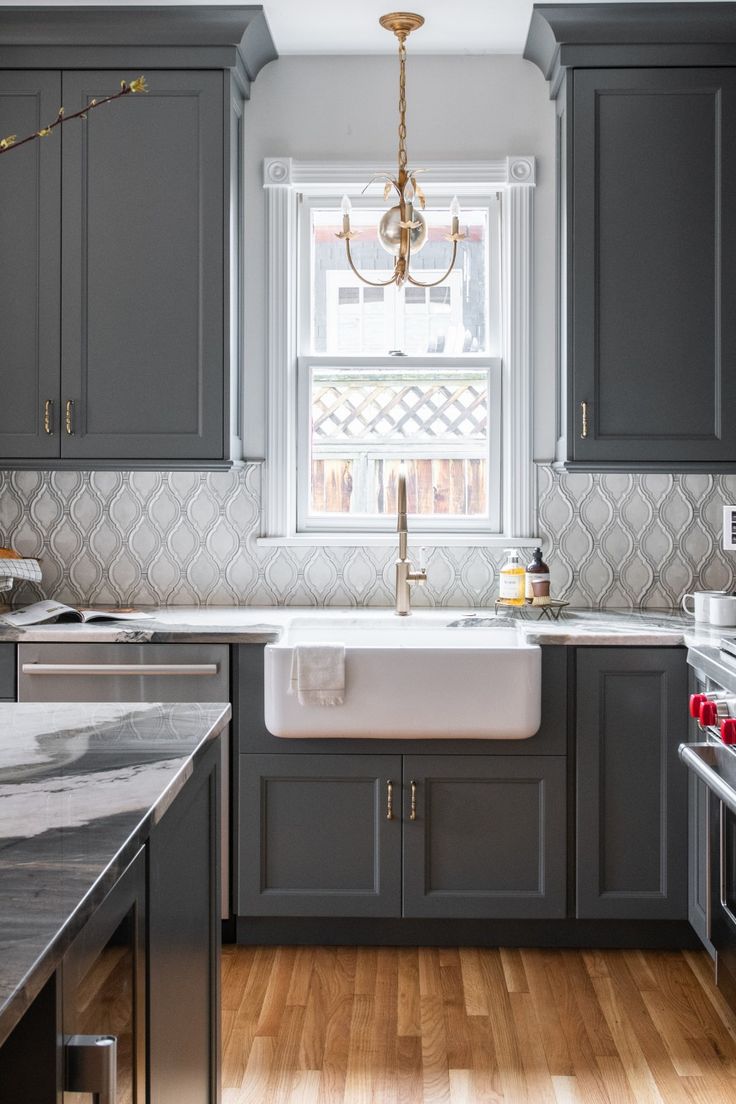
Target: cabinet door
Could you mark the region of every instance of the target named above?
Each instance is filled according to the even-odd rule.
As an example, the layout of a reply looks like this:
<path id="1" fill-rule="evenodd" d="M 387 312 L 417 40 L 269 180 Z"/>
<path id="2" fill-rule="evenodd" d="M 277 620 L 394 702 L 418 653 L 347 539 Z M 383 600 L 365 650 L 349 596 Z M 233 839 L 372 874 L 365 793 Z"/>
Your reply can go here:
<path id="1" fill-rule="evenodd" d="M 3 155 L 0 176 L 0 296 L 2 324 L 0 363 L 0 459 L 57 457 L 59 453 L 59 379 L 61 135 L 57 130 L 51 137 L 36 140 Z M 61 82 L 59 72 L 0 71 L 0 136 L 15 134 L 20 138 L 55 120 L 61 101 Z"/>
<path id="2" fill-rule="evenodd" d="M 239 915 L 306 916 L 400 916 L 401 757 L 374 755 L 265 755 L 245 754 L 240 756 L 239 867 L 238 908 Z"/>
<path id="3" fill-rule="evenodd" d="M 404 760 L 404 917 L 544 918 L 564 917 L 566 905 L 566 763 L 565 757 L 506 756 L 502 757 L 432 756 L 407 756 Z M 416 813 L 412 820 L 412 795 Z"/>
<path id="4" fill-rule="evenodd" d="M 148 94 L 132 94 L 65 129 L 63 159 L 62 456 L 69 458 L 160 460 L 223 458 L 224 380 L 223 73 L 206 72 L 147 71 Z M 132 79 L 135 74 L 111 72 L 63 73 L 64 104 L 68 113 L 117 90 L 120 76 Z M 70 401 L 70 427 L 66 430 L 66 407 Z"/>
<path id="5" fill-rule="evenodd" d="M 736 374 L 731 369 L 736 351 L 736 203 L 733 186 L 736 175 L 736 72 L 728 69 L 643 69 L 575 70 L 574 89 L 572 183 L 572 371 L 570 441 L 573 459 L 634 465 L 638 463 L 734 462 L 736 455 Z M 588 405 L 587 436 L 582 424 L 582 402 Z"/>
<path id="6" fill-rule="evenodd" d="M 590 648 L 577 650 L 577 916 L 583 918 L 656 919 L 685 919 L 687 912 L 687 774 L 678 759 L 677 748 L 687 737 L 687 681 L 685 651 L 678 648 Z"/>

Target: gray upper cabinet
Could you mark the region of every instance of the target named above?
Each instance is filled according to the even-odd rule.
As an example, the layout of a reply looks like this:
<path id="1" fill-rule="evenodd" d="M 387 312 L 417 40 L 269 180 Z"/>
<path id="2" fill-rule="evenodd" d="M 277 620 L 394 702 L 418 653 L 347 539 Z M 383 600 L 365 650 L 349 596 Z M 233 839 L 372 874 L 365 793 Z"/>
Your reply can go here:
<path id="1" fill-rule="evenodd" d="M 223 459 L 224 399 L 223 72 L 146 72 L 149 91 L 90 113 L 86 124 L 69 124 L 64 132 L 62 187 L 62 455 L 71 458 L 155 460 Z M 70 113 L 119 89 L 119 76 L 133 80 L 134 73 L 64 72 L 63 93 L 65 108 Z"/>
<path id="2" fill-rule="evenodd" d="M 403 915 L 409 917 L 476 918 L 564 918 L 566 906 L 566 761 L 564 757 L 527 755 L 498 757 L 444 756 L 405 756 L 404 761 L 404 894 Z"/>
<path id="3" fill-rule="evenodd" d="M 59 455 L 59 412 L 60 246 L 60 142 L 39 140 L 3 155 L 0 170 L 0 296 L 2 307 L 3 348 L 0 363 L 0 458 L 54 457 Z M 9 72 L 0 72 L 0 135 L 17 134 L 19 138 L 54 118 L 61 102 L 61 81 L 59 72 Z"/>
<path id="4" fill-rule="evenodd" d="M 677 748 L 687 737 L 687 673 L 683 648 L 588 648 L 577 650 L 577 760 L 576 764 L 577 914 L 578 918 L 617 919 L 684 919 L 687 915 L 687 776 L 678 759 Z"/>
<path id="5" fill-rule="evenodd" d="M 223 467 L 242 456 L 241 424 L 242 206 L 243 106 L 258 70 L 276 54 L 260 7 L 204 8 L 7 10 L 0 13 L 0 133 L 26 134 L 55 119 L 61 103 L 68 115 L 120 89 L 120 82 L 145 73 L 149 92 L 127 96 L 3 157 L 0 179 L 0 293 L 9 318 L 0 373 L 0 466 L 44 467 Z"/>
<path id="6" fill-rule="evenodd" d="M 736 470 L 736 194 L 732 186 L 736 165 L 736 5 L 665 5 L 655 15 L 647 5 L 604 4 L 597 6 L 546 5 L 535 8 L 525 54 L 545 72 L 557 102 L 558 132 L 559 370 L 558 459 L 583 470 Z"/>

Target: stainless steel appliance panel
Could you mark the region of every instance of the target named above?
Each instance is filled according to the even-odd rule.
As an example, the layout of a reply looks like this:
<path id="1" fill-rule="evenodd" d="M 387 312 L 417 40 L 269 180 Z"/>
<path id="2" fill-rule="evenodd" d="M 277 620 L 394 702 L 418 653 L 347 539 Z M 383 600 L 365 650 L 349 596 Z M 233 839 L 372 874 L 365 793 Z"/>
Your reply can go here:
<path id="1" fill-rule="evenodd" d="M 90 643 L 23 643 L 18 646 L 18 701 L 23 702 L 230 702 L 229 646 L 220 644 Z M 230 916 L 230 858 L 229 854 L 230 790 L 230 730 L 222 735 L 221 794 L 222 827 L 222 916 Z"/>
<path id="2" fill-rule="evenodd" d="M 67 701 L 97 701 L 226 702 L 230 701 L 229 650 L 227 645 L 129 643 L 115 644 L 98 643 L 78 644 L 22 643 L 18 649 L 18 700 L 22 702 Z"/>

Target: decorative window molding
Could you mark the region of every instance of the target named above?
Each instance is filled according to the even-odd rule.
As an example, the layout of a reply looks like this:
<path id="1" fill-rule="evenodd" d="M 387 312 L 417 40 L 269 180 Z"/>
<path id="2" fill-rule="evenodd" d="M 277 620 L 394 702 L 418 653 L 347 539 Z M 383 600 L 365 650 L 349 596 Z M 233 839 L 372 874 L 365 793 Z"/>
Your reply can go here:
<path id="1" fill-rule="evenodd" d="M 501 193 L 501 341 L 503 410 L 502 417 L 502 532 L 487 535 L 452 533 L 430 537 L 434 543 L 503 544 L 512 540 L 534 538 L 536 526 L 535 466 L 533 462 L 532 375 L 533 198 L 536 166 L 534 157 L 523 156 L 485 162 L 427 162 L 422 184 L 427 196 L 446 194 L 450 187 L 457 196 Z M 263 503 L 264 538 L 270 543 L 349 543 L 364 540 L 360 534 L 313 534 L 296 532 L 297 409 L 299 334 L 299 245 L 298 212 L 302 197 L 333 198 L 362 187 L 377 169 L 373 163 L 298 161 L 285 156 L 264 160 L 264 187 L 267 199 L 268 343 L 267 440 Z"/>

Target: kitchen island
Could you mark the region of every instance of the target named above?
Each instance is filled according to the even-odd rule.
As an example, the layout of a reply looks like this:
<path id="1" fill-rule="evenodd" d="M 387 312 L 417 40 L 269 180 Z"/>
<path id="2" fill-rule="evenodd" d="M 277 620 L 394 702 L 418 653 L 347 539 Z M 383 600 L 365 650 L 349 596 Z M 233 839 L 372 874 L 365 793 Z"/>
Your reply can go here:
<path id="1" fill-rule="evenodd" d="M 99 1025 L 82 1021 L 80 1009 L 94 1009 L 94 964 L 113 948 L 116 964 L 123 960 L 129 944 L 131 969 L 119 988 L 132 999 L 129 1031 L 117 1066 L 134 1099 L 143 1099 L 147 1050 L 152 1080 L 160 1079 L 158 1099 L 195 1099 L 166 1080 L 173 1062 L 164 1019 L 176 1001 L 197 1000 L 186 980 L 203 989 L 188 1018 L 193 1030 L 187 1071 L 201 1099 L 216 1099 L 217 1062 L 218 880 L 218 803 L 219 738 L 231 716 L 229 704 L 0 704 L 0 1098 L 51 1101 L 62 1066 L 55 1033 L 38 1035 L 43 1024 L 55 1025 L 63 1039 L 81 1032 L 110 1033 L 102 1002 Z M 206 1069 L 190 1069 L 199 1054 Z M 30 1090 L 23 1077 L 28 1072 L 34 1080 Z M 212 1086 L 209 1096 L 201 1094 L 201 1085 Z"/>

